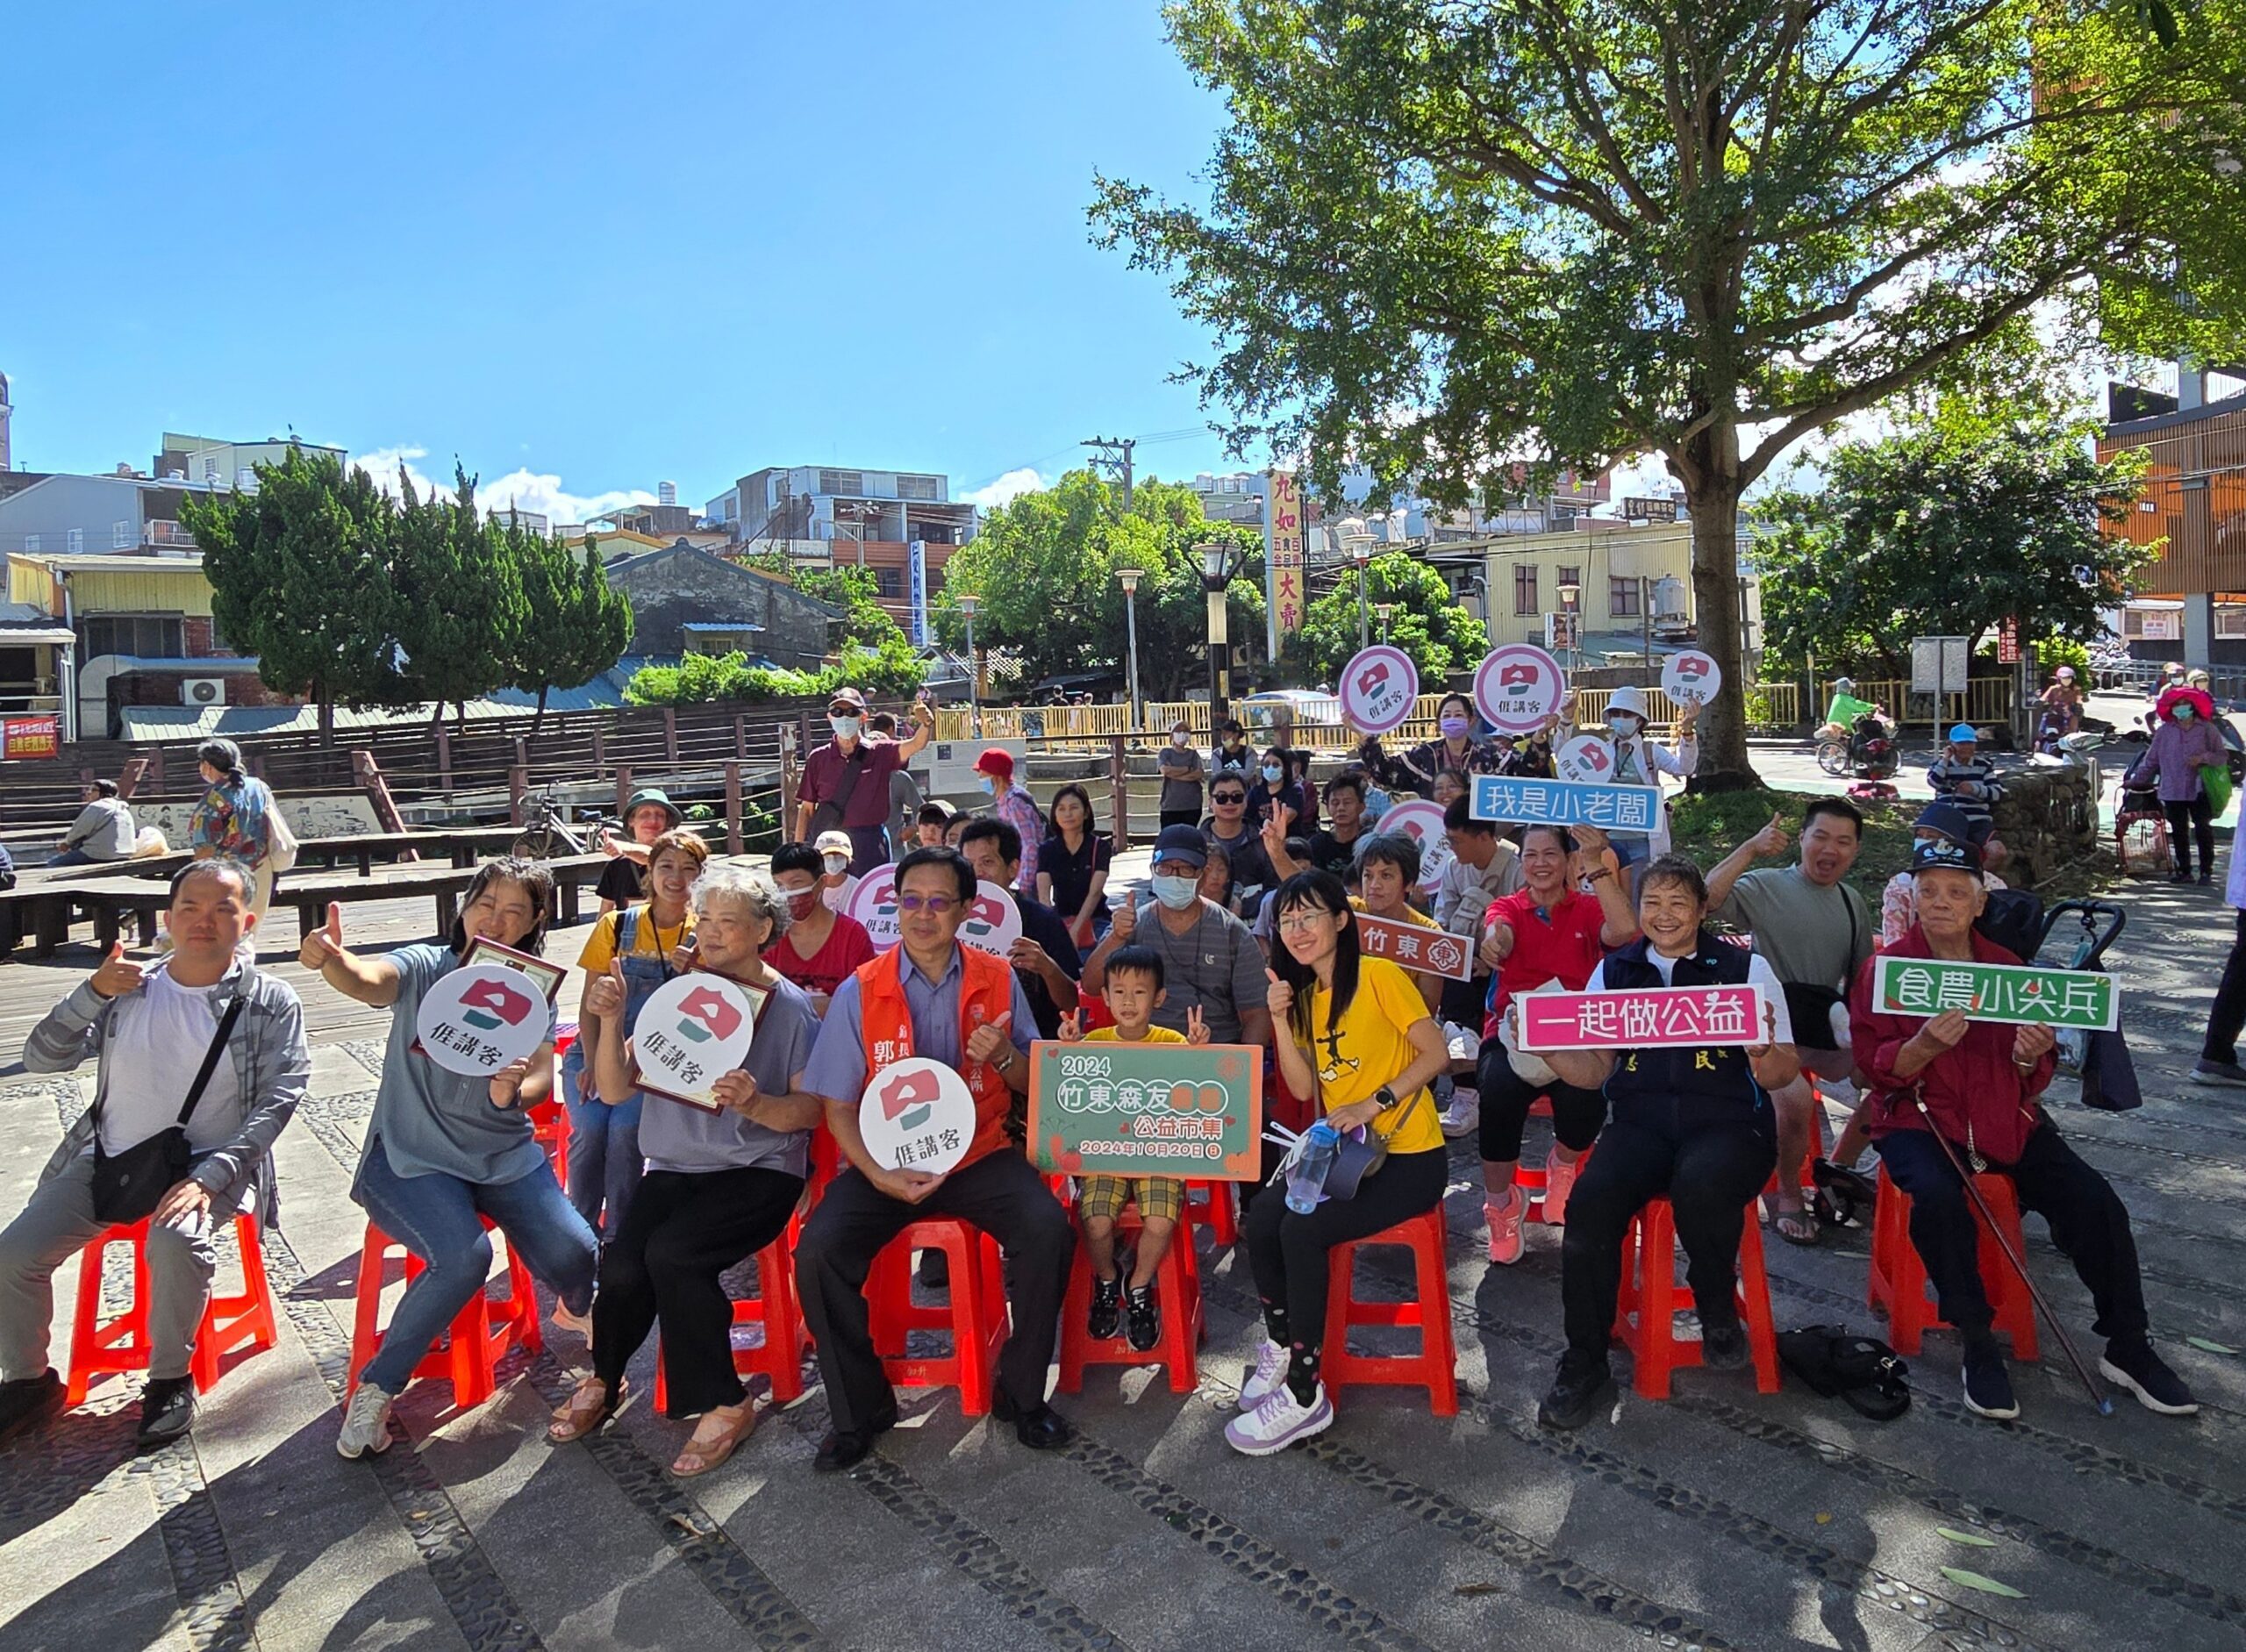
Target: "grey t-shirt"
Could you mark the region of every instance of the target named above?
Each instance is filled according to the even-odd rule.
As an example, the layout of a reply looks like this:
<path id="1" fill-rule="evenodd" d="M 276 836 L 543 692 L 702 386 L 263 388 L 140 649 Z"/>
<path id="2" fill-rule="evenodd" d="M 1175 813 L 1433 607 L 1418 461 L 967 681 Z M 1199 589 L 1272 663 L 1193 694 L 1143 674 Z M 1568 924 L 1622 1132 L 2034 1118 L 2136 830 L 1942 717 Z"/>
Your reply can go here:
<path id="1" fill-rule="evenodd" d="M 713 1112 L 648 1091 L 643 1107 L 638 1142 L 649 1169 L 692 1174 L 733 1168 L 765 1168 L 800 1176 L 807 1171 L 809 1131 L 779 1133 L 729 1110 Z M 769 998 L 756 1017 L 751 1047 L 743 1068 L 765 1094 L 792 1092 L 809 1059 L 820 1021 L 805 992 L 792 983 L 775 976 Z"/>
<path id="2" fill-rule="evenodd" d="M 1163 748 L 1158 760 L 1162 776 L 1159 809 L 1162 812 L 1200 812 L 1203 799 L 1203 765 L 1199 753 L 1190 746 L 1181 747 L 1173 744 Z"/>
<path id="3" fill-rule="evenodd" d="M 1796 866 L 1749 870 L 1738 879 L 1725 904 L 1715 910 L 1752 932 L 1754 952 L 1767 960 L 1782 983 L 1814 985 L 1845 992 L 1878 937 L 1879 928 L 1857 896 L 1842 883 L 1821 887 L 1811 883 Z"/>
<path id="4" fill-rule="evenodd" d="M 426 1055 L 413 1052 L 417 1019 L 423 998 L 436 982 L 459 967 L 460 959 L 448 947 L 422 943 L 386 955 L 398 972 L 398 992 L 368 1137 L 368 1151 L 379 1138 L 392 1170 L 401 1177 L 441 1173 L 478 1184 L 504 1184 L 535 1171 L 545 1163 L 544 1151 L 533 1138 L 532 1122 L 524 1109 L 493 1105 L 487 1079 L 452 1073 Z M 549 1005 L 547 1038 L 551 1039 L 553 1011 Z"/>
<path id="5" fill-rule="evenodd" d="M 1134 943 L 1152 948 L 1162 958 L 1166 997 L 1152 1018 L 1155 1024 L 1184 1033 L 1190 1009 L 1201 1008 L 1212 1043 L 1241 1042 L 1242 1012 L 1266 1008 L 1268 990 L 1264 956 L 1245 922 L 1202 899 L 1192 928 L 1175 933 L 1163 925 L 1158 903 L 1148 902 L 1137 907 Z"/>

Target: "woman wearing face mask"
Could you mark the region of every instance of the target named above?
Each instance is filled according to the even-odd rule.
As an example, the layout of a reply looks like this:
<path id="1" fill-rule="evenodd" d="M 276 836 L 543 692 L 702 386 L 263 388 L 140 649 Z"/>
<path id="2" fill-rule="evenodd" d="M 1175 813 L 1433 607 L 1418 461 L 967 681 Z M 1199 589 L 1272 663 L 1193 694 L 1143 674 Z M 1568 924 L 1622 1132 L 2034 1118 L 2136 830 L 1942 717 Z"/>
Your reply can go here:
<path id="1" fill-rule="evenodd" d="M 2143 755 L 2132 766 L 2124 783 L 2140 787 L 2157 778 L 2158 794 L 2166 814 L 2175 866 L 2171 882 L 2192 882 L 2192 846 L 2196 840 L 2200 861 L 2199 883 L 2212 884 L 2213 838 L 2211 803 L 2200 769 L 2206 765 L 2226 765 L 2228 754 L 2214 722 L 2213 701 L 2204 690 L 2186 686 L 2165 690 L 2156 704 L 2160 721 Z"/>
<path id="2" fill-rule="evenodd" d="M 637 1091 L 609 1097 L 597 1083 L 599 1048 L 609 1039 L 619 1039 L 647 996 L 672 976 L 671 955 L 693 933 L 689 892 L 709 857 L 705 843 L 696 834 L 676 830 L 659 835 L 649 847 L 647 904 L 608 913 L 597 920 L 577 960 L 584 976 L 580 998 L 578 1035 L 562 1065 L 564 1093 L 569 1105 L 569 1196 L 572 1205 L 595 1233 L 612 1237 L 639 1184 L 643 1163 L 638 1142 L 643 1098 Z M 612 965 L 621 966 L 630 994 L 627 1016 L 620 1024 L 589 1012 L 588 998 L 595 983 L 609 977 Z"/>
<path id="3" fill-rule="evenodd" d="M 783 844 L 776 848 L 771 858 L 771 875 L 788 906 L 788 921 L 781 936 L 769 943 L 762 961 L 778 974 L 803 989 L 821 1015 L 837 984 L 876 955 L 868 932 L 857 919 L 833 911 L 821 897 L 828 875 L 821 856 L 803 844 Z"/>
<path id="4" fill-rule="evenodd" d="M 1292 755 L 1286 748 L 1275 746 L 1265 750 L 1247 797 L 1247 819 L 1259 834 L 1275 807 L 1282 812 L 1291 829 L 1298 825 L 1306 833 L 1313 826 L 1305 790 L 1294 779 Z"/>
<path id="5" fill-rule="evenodd" d="M 1028 789 L 1017 782 L 1014 758 L 1002 747 L 987 748 L 975 762 L 984 790 L 994 799 L 991 813 L 1014 826 L 1022 844 L 1022 859 L 1016 887 L 1034 897 L 1037 887 L 1038 849 L 1045 835 L 1045 820 Z"/>
<path id="6" fill-rule="evenodd" d="M 1697 771 L 1698 750 L 1694 725 L 1700 707 L 1687 704 L 1672 730 L 1673 751 L 1647 735 L 1647 705 L 1643 690 L 1629 684 L 1614 690 L 1608 702 L 1606 721 L 1612 733 L 1614 765 L 1611 783 L 1659 787 L 1662 775 L 1688 779 Z M 1612 846 L 1627 876 L 1631 867 L 1668 853 L 1670 840 L 1665 807 L 1661 812 L 1653 833 L 1644 837 L 1617 837 Z M 1553 738 L 1563 746 L 1573 731 L 1562 728 Z"/>
<path id="7" fill-rule="evenodd" d="M 1205 773 L 1199 752 L 1191 746 L 1190 728 L 1183 719 L 1173 724 L 1168 746 L 1160 753 L 1159 764 L 1162 783 L 1159 805 L 1161 826 L 1197 824 L 1201 817 Z"/>
<path id="8" fill-rule="evenodd" d="M 1411 747 L 1397 758 L 1384 754 L 1377 737 L 1368 737 L 1358 747 L 1358 757 L 1388 790 L 1433 798 L 1436 779 L 1444 769 L 1453 769 L 1469 776 L 1503 773 L 1504 757 L 1493 741 L 1474 739 L 1475 711 L 1470 698 L 1461 693 L 1446 694 L 1438 704 L 1438 738 Z"/>

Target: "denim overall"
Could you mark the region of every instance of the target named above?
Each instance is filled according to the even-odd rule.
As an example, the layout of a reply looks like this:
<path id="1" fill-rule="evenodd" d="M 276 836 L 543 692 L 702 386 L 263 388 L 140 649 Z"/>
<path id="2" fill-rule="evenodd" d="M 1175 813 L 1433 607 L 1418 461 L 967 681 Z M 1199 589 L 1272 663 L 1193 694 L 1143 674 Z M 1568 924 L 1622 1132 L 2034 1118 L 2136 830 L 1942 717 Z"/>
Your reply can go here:
<path id="1" fill-rule="evenodd" d="M 613 1238 L 643 1175 L 644 1162 L 637 1139 L 644 1097 L 637 1091 L 617 1105 L 584 1098 L 583 1044 L 574 1042 L 562 1064 L 562 1078 L 571 1128 L 568 1157 L 567 1192 L 570 1204 L 604 1241 Z M 618 919 L 616 951 L 626 987 L 626 1001 L 620 1024 L 628 1032 L 648 998 L 674 974 L 667 959 L 636 953 L 637 929 L 647 905 L 626 907 Z"/>

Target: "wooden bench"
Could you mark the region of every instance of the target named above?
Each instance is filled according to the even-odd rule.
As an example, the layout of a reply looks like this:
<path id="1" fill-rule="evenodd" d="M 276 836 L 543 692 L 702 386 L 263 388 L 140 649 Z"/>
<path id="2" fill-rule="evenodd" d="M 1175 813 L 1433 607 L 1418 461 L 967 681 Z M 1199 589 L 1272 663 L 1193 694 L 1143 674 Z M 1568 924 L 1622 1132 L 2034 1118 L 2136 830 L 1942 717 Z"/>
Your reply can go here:
<path id="1" fill-rule="evenodd" d="M 293 905 L 297 910 L 301 936 L 307 936 L 325 921 L 328 905 L 426 897 L 433 899 L 437 934 L 447 933 L 455 916 L 457 898 L 474 880 L 478 869 L 422 864 L 388 869 L 362 877 L 354 872 L 337 871 L 284 875 L 274 898 L 276 905 Z M 580 922 L 581 888 L 597 883 L 610 862 L 607 856 L 590 854 L 546 863 L 554 878 L 557 922 L 571 926 Z"/>
<path id="2" fill-rule="evenodd" d="M 97 897 L 114 893 L 120 898 L 119 910 L 136 910 L 152 900 L 151 911 L 161 909 L 168 895 L 169 856 L 149 861 L 111 863 L 115 870 L 92 867 L 61 869 L 41 876 L 20 875 L 16 888 L 0 893 L 0 961 L 9 956 L 26 932 L 32 935 L 34 957 L 50 957 L 68 938 L 68 930 L 80 906 L 91 910 Z M 116 937 L 114 917 L 102 946 Z M 153 940 L 153 918 L 144 925 L 144 932 Z"/>

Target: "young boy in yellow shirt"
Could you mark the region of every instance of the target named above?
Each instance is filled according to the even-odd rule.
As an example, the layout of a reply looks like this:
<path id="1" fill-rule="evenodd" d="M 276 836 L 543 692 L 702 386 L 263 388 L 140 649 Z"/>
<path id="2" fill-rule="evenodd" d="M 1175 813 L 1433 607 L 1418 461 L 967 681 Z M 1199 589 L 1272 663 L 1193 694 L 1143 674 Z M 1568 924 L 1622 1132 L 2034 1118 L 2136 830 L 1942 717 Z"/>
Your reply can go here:
<path id="1" fill-rule="evenodd" d="M 1093 1279 L 1088 1327 L 1091 1337 L 1105 1340 L 1117 1334 L 1120 1315 L 1133 1349 L 1151 1351 L 1159 1342 L 1160 1321 L 1151 1284 L 1184 1212 L 1186 1191 L 1184 1179 L 1172 1176 L 1127 1177 L 1095 1173 L 1081 1178 L 1078 1212 Z M 1152 1025 L 1151 1017 L 1165 998 L 1163 959 L 1152 948 L 1131 944 L 1115 950 L 1107 962 L 1103 1000 L 1115 1025 L 1084 1034 L 1075 1012 L 1062 1017 L 1058 1031 L 1061 1041 L 1109 1041 L 1160 1044 L 1206 1044 L 1210 1035 L 1198 1008 L 1189 1012 L 1187 1033 Z M 1144 1226 L 1127 1287 L 1114 1253 L 1116 1219 L 1128 1203 L 1135 1203 Z"/>

